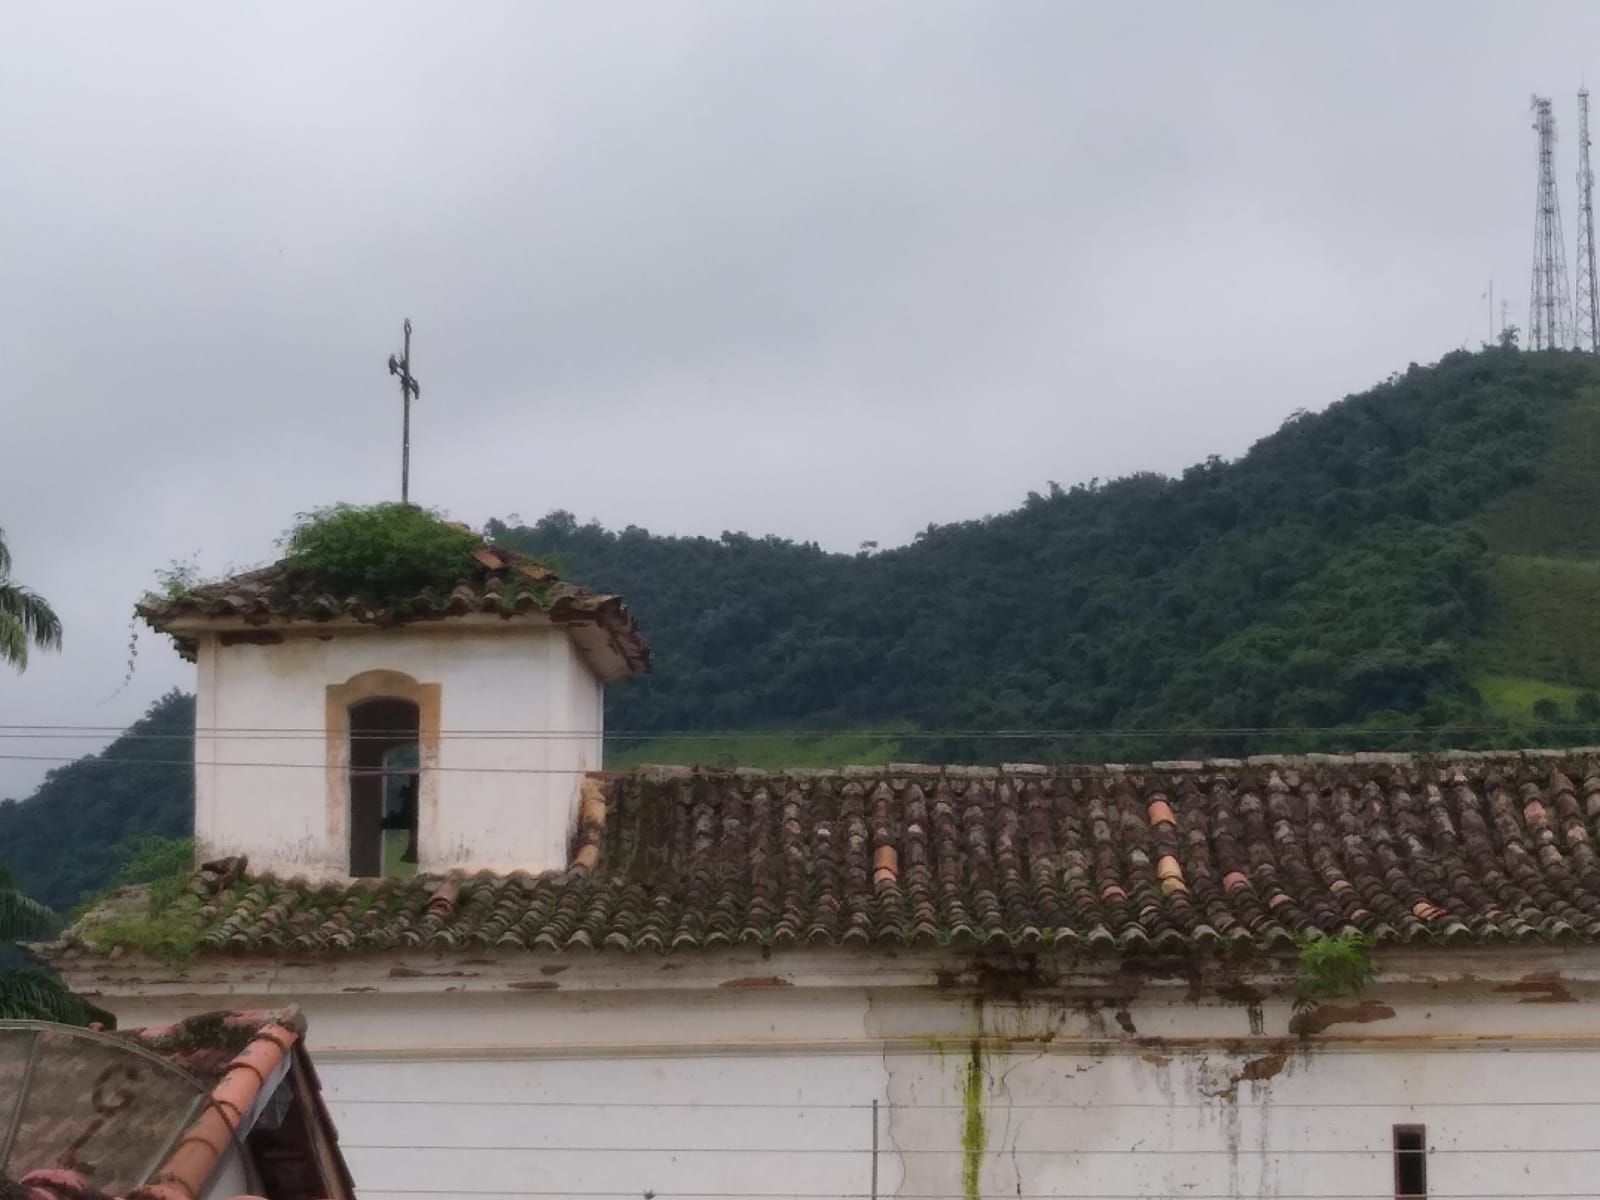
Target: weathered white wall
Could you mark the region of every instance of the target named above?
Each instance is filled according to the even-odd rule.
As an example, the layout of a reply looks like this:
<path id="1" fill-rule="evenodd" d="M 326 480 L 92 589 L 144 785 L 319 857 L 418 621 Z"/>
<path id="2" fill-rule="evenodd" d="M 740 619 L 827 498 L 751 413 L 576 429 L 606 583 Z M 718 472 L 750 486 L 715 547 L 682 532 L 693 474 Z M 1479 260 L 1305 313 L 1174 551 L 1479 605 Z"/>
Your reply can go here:
<path id="1" fill-rule="evenodd" d="M 336 878 L 348 872 L 348 845 L 331 818 L 326 736 L 326 689 L 372 669 L 396 671 L 441 688 L 440 740 L 434 785 L 435 812 L 421 814 L 420 865 L 423 870 L 471 869 L 536 870 L 566 866 L 568 836 L 575 816 L 579 778 L 601 765 L 601 687 L 560 629 L 522 626 L 433 630 L 413 626 L 400 630 L 358 630 L 329 638 L 293 637 L 282 644 L 219 646 L 212 636 L 201 640 L 198 659 L 196 765 L 196 837 L 201 855 L 248 854 L 254 871 Z M 550 737 L 551 732 L 583 731 L 582 736 Z"/>
<path id="2" fill-rule="evenodd" d="M 421 1191 L 441 1195 L 542 1194 L 866 1196 L 871 1183 L 872 1099 L 879 1099 L 879 1194 L 924 1197 L 1093 1197 L 1380 1196 L 1393 1193 L 1392 1126 L 1425 1122 L 1430 1145 L 1429 1186 L 1435 1196 L 1591 1196 L 1600 1161 L 1593 1132 L 1600 1091 L 1595 1050 L 1329 1051 L 1290 1056 L 1277 1077 L 1234 1083 L 1250 1058 L 1221 1052 L 1148 1057 L 1137 1053 L 1036 1049 L 969 1056 L 954 1052 L 752 1054 L 610 1059 L 511 1058 L 494 1061 L 330 1061 L 320 1071 L 363 1200 L 392 1200 Z M 976 1060 L 980 1086 L 968 1106 L 967 1074 Z M 976 1193 L 967 1192 L 969 1160 L 976 1177 Z"/>
<path id="3" fill-rule="evenodd" d="M 655 957 L 624 962 L 611 979 L 578 979 L 598 959 L 528 961 L 502 990 L 483 991 L 461 963 L 431 981 L 401 969 L 402 992 L 338 977 L 298 996 L 310 1020 L 310 1045 L 363 1200 L 423 1195 L 835 1196 L 871 1194 L 873 1102 L 878 1101 L 879 1194 L 923 1197 L 1353 1197 L 1393 1195 L 1392 1126 L 1426 1124 L 1434 1196 L 1589 1196 L 1600 1173 L 1600 982 L 1566 983 L 1559 972 L 1521 969 L 1462 986 L 1424 970 L 1379 990 L 1307 1041 L 1287 1035 L 1291 1010 L 1281 997 L 1249 1000 L 1136 984 L 1120 997 L 1069 990 L 1022 1000 L 924 987 L 792 985 L 778 962 L 728 960 L 721 983 L 683 981 L 699 964 Z M 282 1002 L 278 978 L 267 989 L 200 998 L 168 994 L 115 1002 L 125 1023 L 169 1018 L 202 1005 Z"/>

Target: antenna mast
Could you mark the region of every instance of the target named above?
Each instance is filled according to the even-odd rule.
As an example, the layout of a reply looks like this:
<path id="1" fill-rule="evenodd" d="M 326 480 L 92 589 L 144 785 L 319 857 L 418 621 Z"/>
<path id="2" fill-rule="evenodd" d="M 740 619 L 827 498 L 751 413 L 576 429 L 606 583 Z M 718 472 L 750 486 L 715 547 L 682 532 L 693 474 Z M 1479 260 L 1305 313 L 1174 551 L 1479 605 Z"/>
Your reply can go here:
<path id="1" fill-rule="evenodd" d="M 1536 220 L 1529 322 L 1529 347 L 1534 350 L 1565 348 L 1571 341 L 1571 307 L 1554 164 L 1555 125 L 1550 99 L 1536 96 L 1531 100 L 1535 119 L 1533 127 L 1539 134 L 1539 154 Z"/>
<path id="2" fill-rule="evenodd" d="M 1577 286 L 1575 302 L 1574 343 L 1576 348 L 1600 354 L 1600 304 L 1597 300 L 1596 262 L 1592 197 L 1594 178 L 1590 165 L 1589 93 L 1585 85 L 1578 92 L 1579 124 L 1578 128 L 1579 164 L 1577 179 L 1579 211 L 1576 249 L 1577 261 Z"/>

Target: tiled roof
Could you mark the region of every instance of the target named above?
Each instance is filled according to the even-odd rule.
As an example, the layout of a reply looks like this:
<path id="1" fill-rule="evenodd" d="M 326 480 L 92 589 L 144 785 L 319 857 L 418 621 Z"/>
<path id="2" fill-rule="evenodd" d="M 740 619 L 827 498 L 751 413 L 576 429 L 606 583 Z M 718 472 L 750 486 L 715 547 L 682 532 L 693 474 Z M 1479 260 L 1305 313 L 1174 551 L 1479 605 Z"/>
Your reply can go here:
<path id="1" fill-rule="evenodd" d="M 150 599 L 136 607 L 139 615 L 157 631 L 172 632 L 181 652 L 192 658 L 196 644 L 192 633 L 171 628 L 193 618 L 238 618 L 251 625 L 343 619 L 381 625 L 487 614 L 509 619 L 535 613 L 559 624 L 596 625 L 605 631 L 632 674 L 650 670 L 650 649 L 642 631 L 620 597 L 596 593 L 563 580 L 533 559 L 511 551 L 484 546 L 475 551 L 476 568 L 448 592 L 422 591 L 396 606 L 380 607 L 362 598 L 331 593 L 294 575 L 283 562 L 192 588 L 176 596 Z"/>
<path id="2" fill-rule="evenodd" d="M 571 865 L 565 872 L 365 881 L 360 888 L 251 877 L 232 859 L 196 877 L 202 947 L 216 952 L 362 952 L 423 947 L 441 949 L 680 951 L 722 945 L 995 945 L 1112 953 L 1279 952 L 1309 933 L 1357 930 L 1384 942 L 1600 941 L 1600 750 L 1408 759 L 1370 756 L 1094 767 L 978 769 L 915 767 L 773 774 L 660 769 L 586 780 Z M 71 936 L 93 948 L 92 919 Z"/>
<path id="3" fill-rule="evenodd" d="M 273 1012 L 221 1012 L 194 1017 L 174 1025 L 106 1034 L 21 1022 L 0 1024 L 0 1131 L 10 1135 L 0 1142 L 0 1197 L 13 1200 L 191 1200 L 200 1195 L 231 1146 L 244 1143 L 271 1200 L 309 1200 L 326 1195 L 352 1196 L 352 1189 L 301 1044 L 305 1023 L 297 1008 Z M 281 1112 L 270 1130 L 257 1129 L 269 1082 L 285 1091 Z"/>

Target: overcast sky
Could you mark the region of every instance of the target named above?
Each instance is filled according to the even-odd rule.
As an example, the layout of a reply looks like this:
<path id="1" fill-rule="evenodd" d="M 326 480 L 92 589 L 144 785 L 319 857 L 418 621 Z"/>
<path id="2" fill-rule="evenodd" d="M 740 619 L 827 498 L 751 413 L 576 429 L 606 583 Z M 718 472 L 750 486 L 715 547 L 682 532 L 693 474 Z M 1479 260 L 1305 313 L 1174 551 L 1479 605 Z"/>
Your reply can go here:
<path id="1" fill-rule="evenodd" d="M 1237 454 L 1297 407 L 1313 408 L 1488 334 L 1490 277 L 1524 325 L 1534 193 L 1530 92 L 1556 97 L 1568 240 L 1574 228 L 1574 95 L 1600 37 L 1600 4 L 1259 4 L 779 1 L 74 4 L 10 0 L 0 41 L 0 513 L 19 579 L 46 594 L 66 621 L 67 650 L 0 679 L 0 723 L 124 724 L 191 671 L 147 636 L 133 681 L 120 695 L 131 605 L 169 561 L 194 556 L 205 571 L 264 561 L 297 510 L 398 496 L 399 399 L 384 365 L 407 315 L 416 323 L 413 497 L 469 521 L 556 509 L 664 533 L 778 533 L 844 550 L 1017 505 L 1029 489 Z M 25 794 L 48 764 L 0 759 L 0 796 Z M 11 739 L 14 753 L 68 755 L 96 745 Z"/>

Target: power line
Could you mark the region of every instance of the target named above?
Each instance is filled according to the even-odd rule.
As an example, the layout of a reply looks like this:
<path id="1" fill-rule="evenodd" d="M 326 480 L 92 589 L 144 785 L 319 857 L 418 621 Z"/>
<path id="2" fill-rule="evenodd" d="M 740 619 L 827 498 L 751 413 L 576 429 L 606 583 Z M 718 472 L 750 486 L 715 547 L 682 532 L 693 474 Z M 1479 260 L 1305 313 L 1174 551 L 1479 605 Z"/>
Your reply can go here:
<path id="1" fill-rule="evenodd" d="M 0 761 L 28 762 L 68 765 L 72 764 L 157 767 L 277 768 L 325 771 L 330 765 L 325 761 L 309 762 L 260 760 L 228 760 L 184 757 L 179 759 L 110 756 L 105 754 L 61 755 L 21 753 L 0 753 Z M 580 772 L 576 767 L 483 766 L 428 764 L 419 769 L 428 772 L 526 775 L 566 775 Z M 925 736 L 942 738 L 1009 737 L 1044 740 L 1092 736 L 1125 736 L 1117 735 L 1056 733 L 1007 735 L 931 734 Z M 935 763 L 879 763 L 841 763 L 840 766 L 861 766 L 887 771 L 894 767 L 938 767 Z M 1438 729 L 1386 730 L 1388 734 L 1424 735 L 1442 732 Z M 641 765 L 671 766 L 712 765 L 713 764 L 646 764 Z M 1148 767 L 1153 764 L 1129 763 L 1129 768 Z M 999 769 L 992 764 L 958 764 Z M 1056 763 L 1060 766 L 1087 766 L 1095 764 Z M 1148 737 L 1171 735 L 1150 733 L 1130 735 Z M 774 766 L 766 769 L 781 771 L 788 768 Z M 1233 731 L 1234 735 L 1250 731 Z"/>
<path id="2" fill-rule="evenodd" d="M 1015 740 L 1082 738 L 1227 737 L 1254 735 L 1336 735 L 1365 738 L 1431 734 L 1526 733 L 1542 730 L 1598 733 L 1600 722 L 1561 721 L 1535 723 L 1462 723 L 1372 728 L 1348 725 L 1315 725 L 1117 728 L 1091 727 L 1023 729 L 935 729 L 853 728 L 753 730 L 511 729 L 468 729 L 440 731 L 439 740 L 556 740 L 599 737 L 633 741 L 688 740 L 785 740 L 853 737 L 918 741 L 950 739 Z M 172 733 L 138 732 L 111 726 L 0 724 L 0 737 L 45 740 L 82 740 L 99 736 L 136 740 L 324 740 L 328 734 L 325 727 L 204 727 Z M 365 737 L 392 740 L 392 732 L 357 733 L 347 735 L 357 740 Z"/>
<path id="3" fill-rule="evenodd" d="M 559 1145 L 512 1146 L 481 1144 L 430 1145 L 415 1143 L 341 1143 L 341 1149 L 372 1151 L 454 1151 L 473 1153 L 694 1154 L 805 1155 L 859 1155 L 866 1152 L 866 1146 L 814 1146 L 768 1147 L 675 1145 L 669 1146 Z M 1039 1157 L 1180 1156 L 1185 1157 L 1236 1156 L 1238 1151 L 1231 1148 L 1088 1148 L 1068 1150 L 1049 1148 L 1033 1149 L 1007 1146 L 1002 1153 L 1007 1157 Z M 1427 1152 L 1433 1156 L 1491 1155 L 1600 1155 L 1600 1146 L 1588 1148 L 1539 1148 L 1535 1151 L 1520 1147 L 1457 1148 L 1432 1148 Z M 1284 1157 L 1299 1155 L 1323 1157 L 1392 1155 L 1392 1147 L 1297 1148 L 1252 1146 L 1249 1153 Z M 890 1152 L 891 1156 L 962 1156 L 968 1152 L 963 1148 L 902 1147 Z"/>
<path id="4" fill-rule="evenodd" d="M 124 766 L 144 766 L 299 769 L 325 771 L 329 769 L 329 763 L 259 760 L 217 760 L 198 758 L 164 759 L 95 755 L 73 756 L 34 754 L 0 753 L 0 761 L 49 763 L 61 765 L 79 763 Z M 568 775 L 582 772 L 580 768 L 444 765 L 430 764 L 419 768 L 425 772 L 525 775 Z M 847 763 L 843 766 L 860 766 L 887 771 L 896 766 L 936 767 L 940 764 Z M 688 764 L 643 764 L 667 767 Z M 771 767 L 772 771 L 783 771 L 784 767 Z M 1065 766 L 1090 764 L 1057 764 Z M 1127 764 L 1136 767 L 1146 764 Z"/>
<path id="5" fill-rule="evenodd" d="M 873 1109 L 870 1101 L 849 1102 L 615 1101 L 545 1100 L 460 1100 L 326 1096 L 329 1104 L 358 1107 L 484 1107 L 497 1108 L 633 1110 L 718 1110 L 839 1111 L 864 1112 Z M 1583 1109 L 1600 1107 L 1600 1100 L 1501 1100 L 1313 1101 L 1298 1102 L 1273 1099 L 1272 1110 L 1311 1109 L 1391 1110 L 1436 1109 L 1511 1109 L 1524 1108 Z M 1005 1108 L 1017 1111 L 1093 1111 L 1123 1109 L 1159 1111 L 1216 1108 L 1215 1103 L 1197 1101 L 1149 1102 L 1091 1101 L 1077 1103 L 1008 1101 Z M 881 1111 L 967 1111 L 963 1103 L 914 1102 L 882 1102 Z M 1500 1057 L 1508 1053 L 1565 1054 L 1569 1051 L 1544 1047 L 1518 1050 L 1495 1046 L 1452 1049 L 1451 1054 L 1482 1053 Z M 410 1060 L 364 1059 L 364 1063 L 396 1063 Z"/>
<path id="6" fill-rule="evenodd" d="M 870 1192 L 807 1192 L 699 1191 L 677 1192 L 651 1189 L 648 1194 L 658 1200 L 874 1200 Z M 569 1188 L 550 1191 L 523 1189 L 500 1190 L 473 1187 L 471 1196 L 541 1197 L 580 1197 L 592 1200 L 640 1200 L 641 1190 L 576 1190 Z M 1594 1200 L 1594 1192 L 1449 1193 L 1430 1188 L 1429 1200 Z M 1150 1191 L 1127 1193 L 1094 1192 L 1077 1195 L 1062 1192 L 1032 1193 L 1018 1191 L 1009 1194 L 1016 1200 L 1105 1200 L 1149 1200 Z M 1285 1200 L 1387 1200 L 1395 1194 L 1391 1192 L 1303 1193 L 1278 1193 Z M 364 1186 L 361 1193 L 366 1196 L 395 1195 L 439 1196 L 461 1196 L 461 1186 L 451 1189 L 401 1188 Z M 923 1193 L 896 1192 L 897 1200 L 965 1200 L 967 1194 L 957 1192 Z M 1183 1200 L 1238 1200 L 1238 1190 L 1218 1193 L 1182 1192 Z M 863 1148 L 852 1152 L 863 1157 L 869 1152 Z M 1541 1152 L 1529 1150 L 1530 1158 Z"/>
<path id="7" fill-rule="evenodd" d="M 272 768 L 326 771 L 330 768 L 326 762 L 218 761 L 199 759 L 151 759 L 92 756 L 87 762 L 125 766 L 165 766 L 195 768 L 215 767 L 234 768 Z M 570 775 L 584 773 L 578 768 L 512 767 L 486 766 L 447 766 L 427 765 L 419 768 L 423 772 L 535 775 L 557 774 Z M 22 754 L 0 754 L 0 761 L 23 761 L 65 764 L 87 761 L 83 758 Z M 370 768 L 373 775 L 384 769 Z M 394 773 L 406 773 L 406 769 L 396 769 Z"/>

